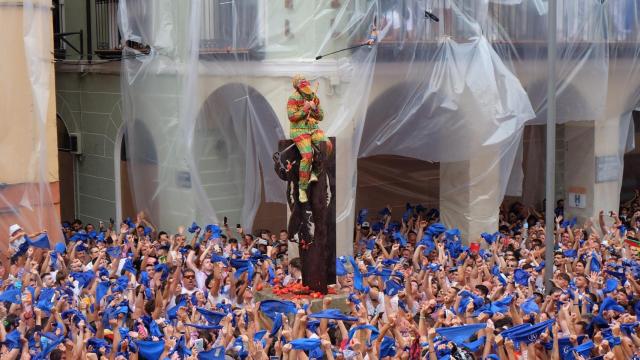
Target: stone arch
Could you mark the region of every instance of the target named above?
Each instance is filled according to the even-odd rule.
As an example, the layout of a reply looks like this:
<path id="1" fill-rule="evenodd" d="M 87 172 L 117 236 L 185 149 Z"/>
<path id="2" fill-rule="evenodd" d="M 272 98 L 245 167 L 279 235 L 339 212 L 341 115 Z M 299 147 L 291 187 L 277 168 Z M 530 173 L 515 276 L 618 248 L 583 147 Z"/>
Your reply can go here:
<path id="1" fill-rule="evenodd" d="M 125 122 L 118 130 L 115 140 L 114 149 L 114 154 L 116 197 L 116 216 L 118 220 L 129 217 L 134 218 L 137 212 L 144 211 L 153 220 L 157 220 L 158 204 L 157 192 L 159 179 L 158 158 L 157 148 L 151 132 L 143 121 L 135 120 L 130 126 Z M 132 137 L 136 139 L 136 143 L 132 142 Z"/>
<path id="2" fill-rule="evenodd" d="M 367 140 L 377 136 L 386 127 L 389 120 L 401 110 L 414 84 L 403 82 L 389 87 L 381 92 L 369 105 L 364 125 L 361 146 L 358 161 L 358 179 L 356 201 L 356 209 L 365 208 L 380 209 L 387 205 L 391 205 L 398 212 L 402 213 L 405 202 L 420 203 L 427 207 L 437 207 L 439 202 L 439 163 L 427 161 L 414 156 L 400 156 L 382 144 L 382 151 L 371 154 L 372 147 L 368 149 Z"/>
<path id="3" fill-rule="evenodd" d="M 200 108 L 196 122 L 192 147 L 195 164 L 200 181 L 206 195 L 220 222 L 226 216 L 230 223 L 240 223 L 247 229 L 265 228 L 275 231 L 286 227 L 286 205 L 268 201 L 276 197 L 284 197 L 284 186 L 272 173 L 271 152 L 277 148 L 277 142 L 285 136 L 276 114 L 265 97 L 251 86 L 235 82 L 220 86 L 209 94 Z M 266 189 L 282 189 L 282 195 L 265 193 Z M 260 203 L 259 208 L 254 207 L 256 202 Z"/>
<path id="4" fill-rule="evenodd" d="M 546 132 L 545 128 L 547 107 L 546 102 L 547 88 L 548 84 L 546 80 L 542 79 L 528 83 L 522 83 L 528 95 L 537 117 L 528 123 L 523 132 L 521 163 L 515 163 L 512 172 L 521 171 L 522 181 L 522 196 L 509 199 L 513 201 L 521 201 L 525 204 L 539 207 L 542 206 L 545 195 L 545 156 Z M 567 81 L 557 86 L 557 102 L 556 107 L 558 124 L 563 124 L 572 121 L 595 120 L 604 114 L 599 113 L 598 106 L 584 95 L 577 86 Z M 556 192 L 559 198 L 563 198 L 564 180 L 564 150 L 561 146 L 556 149 Z M 563 128 L 558 128 L 557 136 L 558 140 L 565 140 Z"/>
<path id="5" fill-rule="evenodd" d="M 557 86 L 556 107 L 557 122 L 560 123 L 571 121 L 594 120 L 598 118 L 598 109 L 597 102 L 587 98 L 588 95 L 582 93 L 579 88 L 567 81 Z M 534 123 L 539 123 L 543 124 L 546 120 L 546 110 L 547 80 L 539 80 L 529 84 L 523 84 L 537 117 Z M 591 93 L 599 95 L 596 91 Z"/>

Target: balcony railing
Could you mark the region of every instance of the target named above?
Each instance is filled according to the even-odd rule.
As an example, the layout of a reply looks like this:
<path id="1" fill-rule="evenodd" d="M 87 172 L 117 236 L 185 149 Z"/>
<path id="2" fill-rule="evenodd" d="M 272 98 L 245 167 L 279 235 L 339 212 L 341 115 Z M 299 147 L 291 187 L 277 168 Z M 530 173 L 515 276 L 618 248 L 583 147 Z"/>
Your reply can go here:
<path id="1" fill-rule="evenodd" d="M 224 57 L 227 54 L 234 57 L 241 56 L 254 59 L 259 57 L 261 44 L 259 37 L 259 27 L 261 23 L 259 7 L 262 0 L 203 0 L 202 5 L 200 29 L 200 55 L 220 56 Z"/>
<path id="2" fill-rule="evenodd" d="M 452 10 L 450 1 L 435 0 L 433 6 L 441 20 L 436 23 L 424 19 L 424 4 L 410 0 L 382 1 L 378 23 L 380 40 L 377 59 L 384 61 L 401 61 L 414 59 L 416 47 L 434 47 L 442 37 L 448 37 L 458 42 L 465 42 L 476 35 L 478 26 L 483 35 L 496 46 L 507 45 L 523 56 L 533 55 L 544 56 L 547 38 L 546 9 L 533 6 L 537 2 L 527 1 L 514 5 L 472 0 L 456 1 L 458 8 Z M 606 44 L 611 47 L 624 47 L 628 45 L 634 47 L 640 34 L 634 27 L 634 12 L 629 10 L 627 1 L 601 3 L 595 0 L 558 0 L 558 16 L 557 39 L 559 47 L 571 47 L 573 54 L 578 54 L 596 44 Z M 354 40 L 354 44 L 361 43 L 366 40 L 366 34 L 362 33 L 360 38 Z M 629 52 L 619 52 L 617 56 L 626 56 Z"/>
<path id="3" fill-rule="evenodd" d="M 424 18 L 424 2 L 409 0 L 383 0 L 377 25 L 380 32 L 379 60 L 401 59 L 403 52 L 412 57 L 411 48 L 415 46 L 433 46 L 443 35 L 458 41 L 466 41 L 477 32 L 472 25 L 479 26 L 486 37 L 495 44 L 508 43 L 516 49 L 534 46 L 541 47 L 540 51 L 545 51 L 546 31 L 546 9 L 539 9 L 532 4 L 539 2 L 527 1 L 512 5 L 473 0 L 462 0 L 455 2 L 459 8 L 452 10 L 449 0 L 434 0 L 432 5 L 440 19 L 439 23 L 429 22 Z M 200 15 L 200 55 L 222 59 L 226 57 L 252 59 L 261 59 L 264 54 L 261 37 L 268 37 L 261 28 L 266 21 L 260 6 L 273 6 L 263 0 L 202 0 Z M 636 43 L 637 34 L 632 28 L 634 22 L 633 15 L 626 7 L 628 3 L 623 1 L 599 3 L 595 0 L 558 0 L 558 29 L 557 37 L 559 45 L 584 46 L 605 42 L 612 44 Z M 94 53 L 103 58 L 120 58 L 122 49 L 122 39 L 118 27 L 118 0 L 86 0 L 95 6 L 93 24 L 90 30 L 94 31 L 96 43 L 92 44 L 91 32 L 87 31 L 84 35 L 87 41 L 89 55 Z M 353 43 L 359 43 L 367 39 L 367 33 L 353 39 Z M 126 46 L 146 49 L 143 45 L 130 43 Z M 607 12 L 603 15 L 598 6 L 604 6 Z M 601 21 L 600 16 L 607 16 L 606 21 Z M 82 35 L 78 33 L 68 33 L 67 35 Z M 606 25 L 606 37 L 602 31 Z M 144 11 L 137 16 L 145 16 Z"/>
<path id="4" fill-rule="evenodd" d="M 427 22 L 427 30 L 424 26 L 424 3 L 408 0 L 399 0 L 390 2 L 383 2 L 378 28 L 388 30 L 382 40 L 387 42 L 412 41 L 418 39 L 422 41 L 436 41 L 444 35 L 457 40 L 466 39 L 477 33 L 472 25 L 479 25 L 484 35 L 491 41 L 532 42 L 547 40 L 546 8 L 534 6 L 537 2 L 527 1 L 514 5 L 472 0 L 456 1 L 457 9 L 452 9 L 450 1 L 435 0 L 433 6 L 441 20 L 439 23 Z M 635 23 L 633 8 L 629 8 L 629 2 L 622 1 L 601 3 L 595 0 L 558 0 L 557 38 L 558 42 L 637 42 L 637 34 L 632 30 Z M 603 32 L 606 28 L 606 40 Z"/>
<path id="5" fill-rule="evenodd" d="M 217 56 L 226 56 L 227 54 L 254 57 L 258 52 L 259 42 L 256 38 L 256 28 L 259 23 L 259 0 L 244 0 L 240 1 L 226 0 L 202 0 L 200 31 L 200 51 L 202 55 Z M 119 0 L 95 0 L 95 17 L 94 28 L 96 32 L 96 44 L 95 53 L 102 58 L 117 58 L 121 56 L 122 48 L 122 40 L 118 25 L 118 6 Z M 127 46 L 145 49 L 141 44 L 131 44 Z"/>
<path id="6" fill-rule="evenodd" d="M 122 42 L 118 24 L 118 0 L 95 0 L 95 18 L 96 44 L 95 52 L 98 56 L 108 58 L 121 56 Z"/>

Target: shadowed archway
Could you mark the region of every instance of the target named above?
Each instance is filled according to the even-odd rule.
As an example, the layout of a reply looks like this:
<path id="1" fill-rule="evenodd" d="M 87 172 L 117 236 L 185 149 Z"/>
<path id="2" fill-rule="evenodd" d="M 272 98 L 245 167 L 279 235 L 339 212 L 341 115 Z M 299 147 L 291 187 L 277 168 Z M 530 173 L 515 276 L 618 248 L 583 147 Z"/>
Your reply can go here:
<path id="1" fill-rule="evenodd" d="M 388 205 L 401 214 L 407 202 L 414 204 L 419 203 L 428 208 L 436 208 L 439 204 L 440 167 L 438 162 L 432 162 L 417 158 L 419 154 L 426 158 L 429 147 L 427 139 L 407 139 L 407 146 L 402 149 L 389 144 L 396 143 L 401 135 L 394 132 L 390 125 L 403 109 L 416 84 L 402 83 L 389 88 L 372 102 L 368 109 L 363 132 L 358 163 L 358 177 L 356 203 L 356 209 L 367 208 L 374 213 Z M 436 106 L 438 99 L 428 98 L 402 126 L 418 126 L 423 122 L 421 118 L 423 113 L 438 114 L 441 120 L 454 115 L 450 109 Z M 382 144 L 371 139 L 387 138 Z M 398 153 L 412 154 L 414 156 L 402 156 Z"/>
<path id="2" fill-rule="evenodd" d="M 72 147 L 71 138 L 66 125 L 60 115 L 56 115 L 57 138 L 58 150 L 59 183 L 60 195 L 60 216 L 62 221 L 71 221 L 76 218 L 75 203 L 75 156 L 72 152 Z"/>
<path id="3" fill-rule="evenodd" d="M 278 203 L 274 200 L 284 200 L 284 185 L 273 173 L 271 155 L 276 151 L 278 140 L 286 138 L 275 113 L 266 99 L 256 90 L 249 86 L 237 83 L 231 83 L 218 88 L 207 97 L 199 113 L 194 134 L 193 152 L 201 183 L 205 193 L 220 222 L 227 216 L 230 226 L 240 223 L 246 229 L 266 228 L 274 232 L 286 228 L 286 207 L 284 203 Z"/>
<path id="4" fill-rule="evenodd" d="M 118 215 L 122 219 L 116 219 L 119 221 L 128 217 L 135 219 L 137 212 L 144 211 L 148 218 L 157 223 L 158 209 L 157 193 L 159 174 L 157 149 L 151 133 L 147 127 L 142 121 L 137 120 L 131 125 L 124 124 L 117 136 L 118 136 L 115 148 L 115 157 L 117 164 L 116 184 L 119 204 Z"/>

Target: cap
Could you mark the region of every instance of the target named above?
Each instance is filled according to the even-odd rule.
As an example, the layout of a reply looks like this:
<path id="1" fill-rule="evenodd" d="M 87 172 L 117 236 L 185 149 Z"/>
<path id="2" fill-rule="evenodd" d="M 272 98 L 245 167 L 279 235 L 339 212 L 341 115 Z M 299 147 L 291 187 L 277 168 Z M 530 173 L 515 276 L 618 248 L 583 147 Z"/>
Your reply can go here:
<path id="1" fill-rule="evenodd" d="M 23 229 L 18 224 L 14 224 L 9 227 L 9 236 L 11 236 L 16 232 Z"/>
<path id="2" fill-rule="evenodd" d="M 260 239 L 257 243 L 259 245 L 269 246 L 268 245 L 268 241 L 264 239 Z"/>
<path id="3" fill-rule="evenodd" d="M 368 228 L 370 227 L 370 223 L 366 221 L 364 222 L 363 222 L 361 227 L 364 228 Z"/>

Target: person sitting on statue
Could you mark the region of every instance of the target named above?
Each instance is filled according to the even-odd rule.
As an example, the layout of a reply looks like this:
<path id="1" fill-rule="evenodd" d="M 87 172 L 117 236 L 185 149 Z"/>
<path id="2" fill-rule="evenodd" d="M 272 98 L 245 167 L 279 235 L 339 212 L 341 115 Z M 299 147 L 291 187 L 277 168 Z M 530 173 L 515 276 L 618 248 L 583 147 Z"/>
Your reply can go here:
<path id="1" fill-rule="evenodd" d="M 322 142 L 326 142 L 328 152 L 332 152 L 332 144 L 320 128 L 317 123 L 323 120 L 324 113 L 320 105 L 320 101 L 315 91 L 311 89 L 310 82 L 301 75 L 295 75 L 292 81 L 293 86 L 295 90 L 290 96 L 287 103 L 287 111 L 290 122 L 290 135 L 301 155 L 301 161 L 299 167 L 299 202 L 304 203 L 308 202 L 307 191 L 310 181 L 317 181 L 317 175 L 312 170 L 313 150 L 312 144 L 317 146 Z"/>

